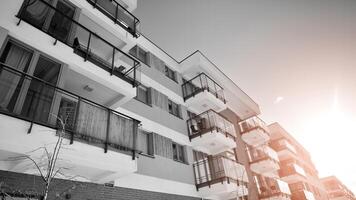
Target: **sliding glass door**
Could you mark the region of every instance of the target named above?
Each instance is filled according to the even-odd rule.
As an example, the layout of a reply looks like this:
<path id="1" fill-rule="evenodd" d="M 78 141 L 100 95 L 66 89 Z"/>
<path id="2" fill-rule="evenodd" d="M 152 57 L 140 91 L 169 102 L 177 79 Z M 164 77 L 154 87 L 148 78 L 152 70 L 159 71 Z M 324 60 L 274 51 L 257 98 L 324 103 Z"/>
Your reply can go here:
<path id="1" fill-rule="evenodd" d="M 27 77 L 26 79 L 23 75 L 16 71 L 0 68 L 0 110 L 6 112 L 10 113 L 38 121 L 40 122 L 47 123 L 49 119 L 49 116 L 53 109 L 52 107 L 55 97 L 55 92 L 53 87 L 48 84 L 56 86 L 57 85 L 61 69 L 61 65 L 36 51 L 30 50 L 9 39 L 0 57 L 0 62 L 14 69 L 34 76 L 40 80 Z M 48 83 L 43 83 L 44 81 Z"/>
<path id="2" fill-rule="evenodd" d="M 29 81 L 29 86 L 22 108 L 21 114 L 26 117 L 32 117 L 36 120 L 44 123 L 48 121 L 48 118 L 51 112 L 51 107 L 54 97 L 55 92 L 53 87 L 47 85 L 37 80 L 33 79 L 34 80 Z M 52 85 L 56 85 L 57 83 L 60 71 L 60 64 L 53 61 L 43 56 L 40 56 L 35 66 L 33 76 L 51 84 Z"/>
<path id="3" fill-rule="evenodd" d="M 10 72 L 2 69 L 0 69 L 0 110 L 8 112 L 13 112 L 15 108 L 16 103 L 20 95 L 20 91 L 24 81 L 22 77 L 18 74 L 14 74 L 14 72 Z M 4 50 L 0 58 L 0 62 L 5 64 L 19 71 L 27 72 L 29 67 L 30 62 L 33 55 L 33 52 L 24 48 L 23 48 L 16 44 L 12 42 L 8 42 L 4 49 Z"/>

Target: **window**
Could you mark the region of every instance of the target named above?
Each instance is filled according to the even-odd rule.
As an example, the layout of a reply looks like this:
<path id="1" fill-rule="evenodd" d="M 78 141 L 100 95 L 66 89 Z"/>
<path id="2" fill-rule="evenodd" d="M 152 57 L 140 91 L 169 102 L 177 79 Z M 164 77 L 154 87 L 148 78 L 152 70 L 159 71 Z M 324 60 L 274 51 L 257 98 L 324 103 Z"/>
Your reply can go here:
<path id="1" fill-rule="evenodd" d="M 183 145 L 180 145 L 176 143 L 172 143 L 173 154 L 173 158 L 175 161 L 184 162 L 184 164 L 186 160 L 185 159 L 185 149 Z"/>
<path id="2" fill-rule="evenodd" d="M 30 118 L 43 123 L 53 122 L 50 113 L 56 111 L 53 105 L 55 105 L 56 95 L 53 87 L 43 84 L 40 80 L 29 78 L 25 78 L 18 73 L 10 70 L 0 70 L 0 110 L 12 113 L 15 113 L 23 117 Z M 45 56 L 40 52 L 35 51 L 30 48 L 26 47 L 10 38 L 5 45 L 0 57 L 0 62 L 5 64 L 10 67 L 33 76 L 39 79 L 47 82 L 57 86 L 61 69 L 61 64 Z"/>
<path id="3" fill-rule="evenodd" d="M 169 78 L 176 82 L 177 82 L 176 76 L 176 72 L 171 69 L 167 66 L 165 66 L 165 75 Z"/>
<path id="4" fill-rule="evenodd" d="M 180 106 L 172 101 L 168 99 L 168 103 L 169 113 L 178 117 L 181 118 L 180 111 Z"/>
<path id="5" fill-rule="evenodd" d="M 148 88 L 142 85 L 139 85 L 137 88 L 137 94 L 136 99 L 146 104 L 150 104 L 149 97 L 150 99 Z"/>
<path id="6" fill-rule="evenodd" d="M 144 63 L 147 64 L 147 52 L 138 46 L 136 44 L 136 46 L 132 48 L 129 52 L 129 53 Z"/>
<path id="7" fill-rule="evenodd" d="M 140 154 L 149 155 L 153 156 L 154 155 L 153 140 L 153 133 L 145 131 L 141 129 L 139 129 L 138 133 L 137 146 L 137 150 L 138 150 L 142 153 Z"/>

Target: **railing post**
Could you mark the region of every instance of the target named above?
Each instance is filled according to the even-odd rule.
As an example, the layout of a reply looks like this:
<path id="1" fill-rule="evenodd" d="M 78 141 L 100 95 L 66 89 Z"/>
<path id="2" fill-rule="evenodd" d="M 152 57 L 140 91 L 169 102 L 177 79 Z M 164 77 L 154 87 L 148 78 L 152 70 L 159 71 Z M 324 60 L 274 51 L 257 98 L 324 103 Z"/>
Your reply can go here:
<path id="1" fill-rule="evenodd" d="M 90 32 L 89 31 L 89 36 L 87 46 L 86 52 L 85 61 L 87 61 L 89 53 L 89 49 L 91 40 L 92 33 Z"/>
<path id="2" fill-rule="evenodd" d="M 209 129 L 211 129 L 211 133 L 213 131 L 213 127 L 212 127 L 209 115 L 210 110 L 209 112 L 209 110 L 206 112 L 207 114 L 209 125 Z"/>
<path id="3" fill-rule="evenodd" d="M 118 4 L 116 4 L 115 17 L 114 23 L 117 24 L 118 12 Z"/>
<path id="4" fill-rule="evenodd" d="M 109 108 L 107 110 L 108 114 L 107 115 L 107 125 L 106 134 L 106 138 L 104 150 L 104 153 L 107 153 L 108 149 L 108 142 L 110 130 L 110 116 L 111 112 Z"/>
<path id="5" fill-rule="evenodd" d="M 71 133 L 70 144 L 73 144 L 74 137 L 74 133 L 77 129 L 78 125 L 79 111 L 81 99 L 81 97 L 78 97 L 78 101 L 75 112 L 76 115 L 74 125 L 74 129 Z"/>
<path id="6" fill-rule="evenodd" d="M 133 87 L 136 87 L 136 68 L 137 64 L 136 66 L 136 61 L 134 61 L 134 66 L 133 70 L 134 80 Z"/>
<path id="7" fill-rule="evenodd" d="M 205 88 L 203 86 L 202 77 L 201 79 L 202 75 L 203 74 L 199 75 L 200 82 L 201 86 L 201 88 L 204 92 Z M 194 93 L 195 93 L 195 92 L 194 91 Z"/>
<path id="8" fill-rule="evenodd" d="M 136 154 L 136 144 L 138 129 L 138 122 L 135 120 L 133 120 L 133 139 L 132 154 L 132 160 L 135 160 Z"/>
<path id="9" fill-rule="evenodd" d="M 94 8 L 98 7 L 97 6 L 97 0 L 95 0 L 94 3 Z"/>
<path id="10" fill-rule="evenodd" d="M 133 26 L 134 24 L 133 33 L 134 37 L 137 38 L 138 37 L 136 33 L 136 25 L 138 21 L 137 22 L 136 18 L 134 18 L 134 22 Z"/>
<path id="11" fill-rule="evenodd" d="M 216 83 L 214 82 L 213 81 L 215 92 L 216 98 L 220 98 L 218 96 L 218 92 L 216 87 Z"/>
<path id="12" fill-rule="evenodd" d="M 111 75 L 113 75 L 115 66 L 115 49 L 116 51 L 115 47 L 113 47 L 112 60 L 112 64 Z"/>

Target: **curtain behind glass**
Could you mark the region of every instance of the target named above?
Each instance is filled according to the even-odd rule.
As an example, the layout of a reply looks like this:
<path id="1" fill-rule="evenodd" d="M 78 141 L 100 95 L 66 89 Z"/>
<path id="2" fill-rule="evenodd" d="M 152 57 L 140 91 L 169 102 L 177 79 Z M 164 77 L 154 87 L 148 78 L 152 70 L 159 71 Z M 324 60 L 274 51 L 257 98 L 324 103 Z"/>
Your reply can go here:
<path id="1" fill-rule="evenodd" d="M 23 13 L 23 17 L 27 20 L 33 25 L 39 28 L 42 28 L 44 25 L 46 21 L 47 16 L 49 12 L 50 11 L 48 6 L 42 2 L 38 0 L 27 0 L 24 5 L 25 5 L 25 10 Z M 52 1 L 50 0 L 44 0 L 49 3 Z"/>
<path id="2" fill-rule="evenodd" d="M 14 73 L 9 71 L 1 70 L 0 73 L 0 109 L 12 112 L 16 102 L 16 101 L 20 91 L 20 85 L 23 80 L 21 79 L 20 75 Z M 32 57 L 32 53 L 10 42 L 6 46 L 0 61 L 20 71 L 26 72 L 31 58 Z"/>

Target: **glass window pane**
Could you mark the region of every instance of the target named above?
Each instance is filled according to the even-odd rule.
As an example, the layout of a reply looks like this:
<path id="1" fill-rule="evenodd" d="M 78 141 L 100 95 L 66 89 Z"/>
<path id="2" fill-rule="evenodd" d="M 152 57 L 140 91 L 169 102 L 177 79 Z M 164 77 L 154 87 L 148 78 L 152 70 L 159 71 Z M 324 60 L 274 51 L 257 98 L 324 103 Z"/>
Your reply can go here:
<path id="1" fill-rule="evenodd" d="M 19 74 L 9 70 L 0 69 L 0 109 L 7 111 L 12 112 L 14 108 L 22 86 L 23 80 Z M 33 53 L 17 45 L 10 41 L 7 44 L 0 58 L 0 62 L 4 63 L 9 66 L 20 71 L 27 72 L 31 58 Z"/>
<path id="2" fill-rule="evenodd" d="M 59 1 L 56 6 L 59 11 L 55 13 L 51 21 L 49 28 L 49 33 L 53 35 L 58 39 L 64 42 L 67 40 L 70 32 L 72 23 L 71 19 L 73 19 L 75 11 L 75 7 L 63 1 Z M 68 18 L 64 17 L 66 16 L 70 17 Z"/>
<path id="3" fill-rule="evenodd" d="M 55 89 L 51 86 L 49 86 L 37 80 L 32 79 L 34 80 L 30 80 L 30 84 L 24 103 L 22 110 L 22 114 L 27 117 L 31 117 L 35 116 L 35 119 L 43 122 L 47 122 L 51 107 L 54 96 Z M 38 61 L 34 72 L 34 76 L 44 81 L 53 84 L 51 85 L 56 85 L 58 78 L 60 70 L 60 64 L 42 56 L 41 55 Z"/>

